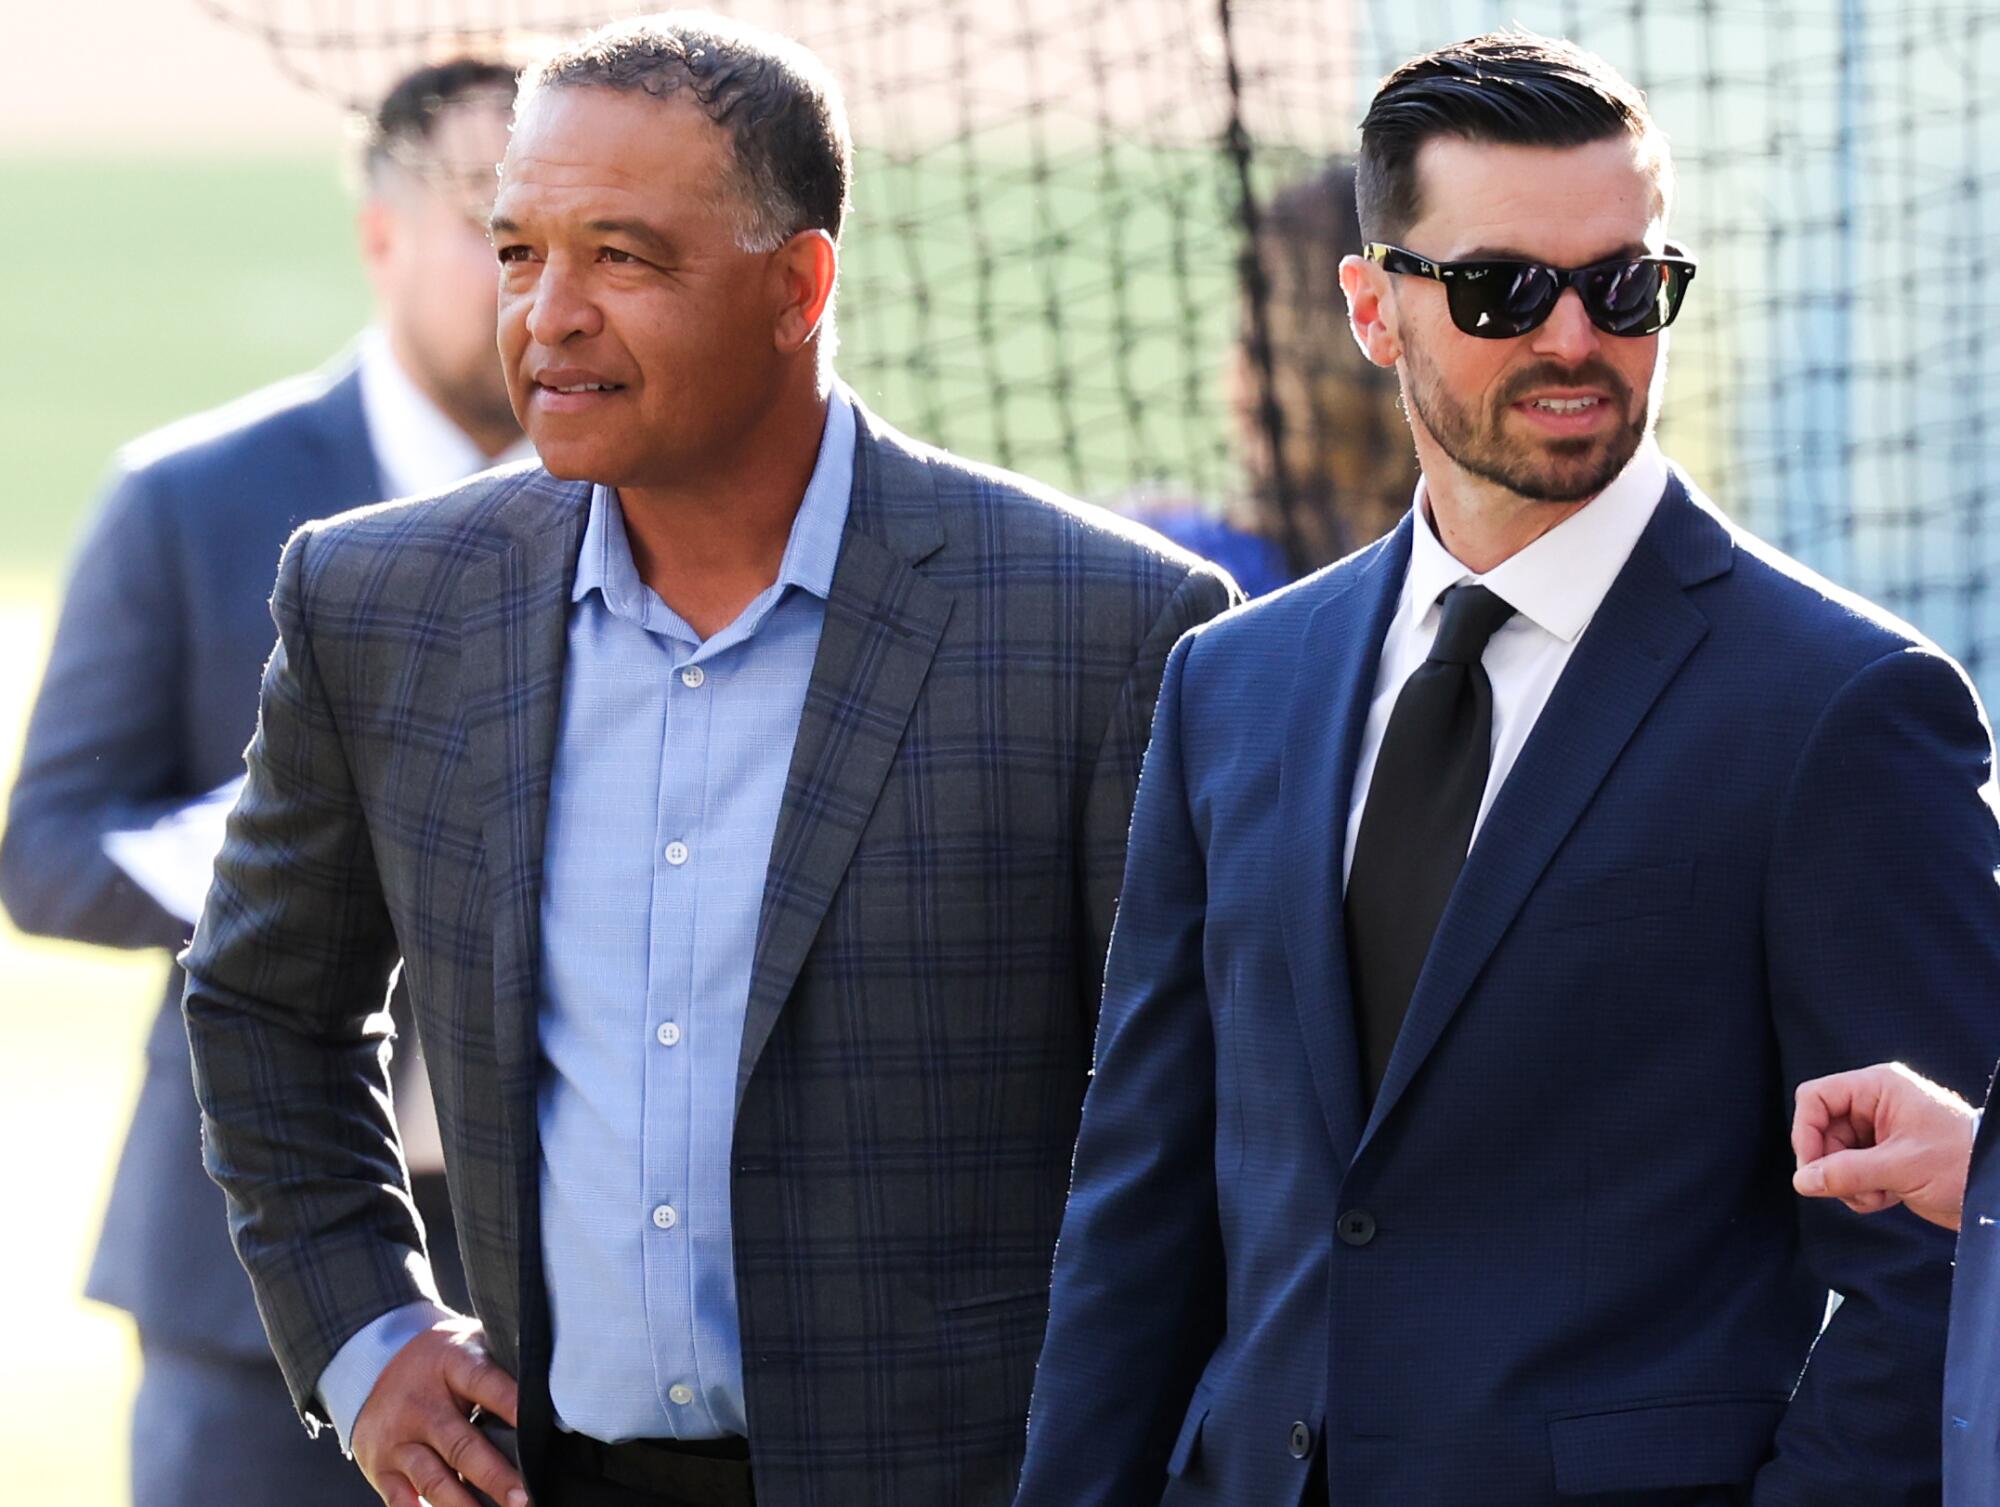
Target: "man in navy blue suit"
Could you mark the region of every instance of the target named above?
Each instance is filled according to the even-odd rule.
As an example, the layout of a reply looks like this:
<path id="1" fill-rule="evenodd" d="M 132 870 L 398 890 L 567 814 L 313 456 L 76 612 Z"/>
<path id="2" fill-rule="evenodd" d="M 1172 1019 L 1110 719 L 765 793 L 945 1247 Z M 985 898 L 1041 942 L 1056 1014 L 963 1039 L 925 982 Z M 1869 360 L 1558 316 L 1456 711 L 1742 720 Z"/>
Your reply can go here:
<path id="1" fill-rule="evenodd" d="M 1857 1213 L 1870 1214 L 1900 1206 L 1943 1229 L 1959 1232 L 1944 1386 L 1944 1500 L 1948 1507 L 1988 1507 L 2000 1498 L 2000 1156 L 1982 1114 L 1952 1090 L 1924 1078 L 1902 1063 L 1887 1063 L 1809 1081 L 1798 1089 L 1793 1128 L 1796 1188 L 1807 1197 L 1838 1199 Z"/>
<path id="2" fill-rule="evenodd" d="M 1906 1212 L 1873 1220 L 1791 1196 L 1787 1098 L 1800 1081 L 1888 1055 L 1965 1089 L 2000 1052 L 2000 833 L 1986 799 L 1992 740 L 1963 673 L 1928 643 L 1734 529 L 1653 442 L 1668 326 L 1695 270 L 1666 239 L 1672 169 L 1642 97 L 1603 62 L 1564 43 L 1508 32 L 1418 57 L 1385 79 L 1364 121 L 1357 197 L 1366 248 L 1340 271 L 1357 340 L 1398 375 L 1423 475 L 1411 514 L 1380 544 L 1182 638 L 1169 662 L 1141 790 L 1029 1429 L 1020 1507 L 1284 1507 L 1288 1504 L 1671 1507 L 1934 1503 L 1950 1244 Z"/>
<path id="3" fill-rule="evenodd" d="M 74 565 L 0 843 L 0 900 L 23 931 L 109 946 L 175 950 L 187 942 L 207 868 L 176 874 L 170 828 L 197 829 L 216 789 L 241 776 L 272 632 L 267 606 L 283 542 L 301 522 L 393 496 L 439 489 L 521 445 L 494 346 L 498 274 L 483 230 L 515 85 L 510 67 L 466 58 L 414 71 L 387 93 L 372 123 L 357 228 L 379 315 L 354 354 L 326 372 L 268 389 L 129 446 Z M 139 1507 L 282 1502 L 289 1507 L 374 1503 L 374 1492 L 329 1440 L 313 1441 L 294 1414 L 228 1233 L 222 1196 L 203 1171 L 186 1033 L 180 1020 L 181 970 L 171 967 L 86 1292 L 130 1312 L 138 1324 L 143 1366 L 132 1422 L 132 1492 Z M 446 1294 L 461 1293 L 440 1160 L 423 1149 L 425 1082 L 407 1037 L 397 1059 L 399 1121 Z M 114 852 L 151 880 L 150 890 L 113 859 Z"/>

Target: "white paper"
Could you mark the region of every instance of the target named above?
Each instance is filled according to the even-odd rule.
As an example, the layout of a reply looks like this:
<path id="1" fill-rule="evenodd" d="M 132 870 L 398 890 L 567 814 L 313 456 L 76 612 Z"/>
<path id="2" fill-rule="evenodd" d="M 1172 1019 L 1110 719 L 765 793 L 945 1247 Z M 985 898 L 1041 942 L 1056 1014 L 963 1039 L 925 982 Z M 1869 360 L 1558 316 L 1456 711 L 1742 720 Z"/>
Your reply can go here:
<path id="1" fill-rule="evenodd" d="M 198 918 L 208 890 L 215 860 L 223 846 L 227 817 L 246 781 L 240 776 L 191 803 L 165 815 L 147 829 L 107 832 L 100 841 L 107 856 L 150 896 L 173 916 L 192 924 Z"/>

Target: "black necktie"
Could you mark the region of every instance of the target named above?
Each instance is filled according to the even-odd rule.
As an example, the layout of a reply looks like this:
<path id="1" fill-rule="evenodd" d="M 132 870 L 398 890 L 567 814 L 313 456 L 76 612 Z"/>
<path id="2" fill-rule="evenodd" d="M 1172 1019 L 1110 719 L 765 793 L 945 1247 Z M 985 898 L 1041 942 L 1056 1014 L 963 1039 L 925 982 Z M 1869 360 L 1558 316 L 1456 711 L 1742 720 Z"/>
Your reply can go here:
<path id="1" fill-rule="evenodd" d="M 1513 608 L 1482 586 L 1460 585 L 1443 594 L 1440 626 L 1428 659 L 1404 683 L 1384 733 L 1358 832 L 1344 906 L 1350 977 L 1368 1103 L 1373 1103 L 1441 916 L 1466 858 L 1490 769 L 1493 691 L 1480 659 L 1493 633 L 1513 614 Z"/>

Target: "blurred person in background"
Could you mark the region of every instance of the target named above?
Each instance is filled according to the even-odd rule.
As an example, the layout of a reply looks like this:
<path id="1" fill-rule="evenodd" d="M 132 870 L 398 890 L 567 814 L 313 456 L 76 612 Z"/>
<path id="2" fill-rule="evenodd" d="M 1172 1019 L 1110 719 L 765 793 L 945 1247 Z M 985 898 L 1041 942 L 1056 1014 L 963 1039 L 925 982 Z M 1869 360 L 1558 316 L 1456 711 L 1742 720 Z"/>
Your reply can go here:
<path id="1" fill-rule="evenodd" d="M 1282 442 L 1283 492 L 1262 402 L 1266 385 L 1257 360 L 1252 312 L 1246 305 L 1228 383 L 1247 480 L 1246 492 L 1258 532 L 1281 545 L 1290 577 L 1303 576 L 1382 537 L 1407 513 L 1419 471 L 1394 372 L 1372 363 L 1354 340 L 1339 289 L 1341 260 L 1363 245 L 1355 198 L 1355 164 L 1343 158 L 1281 190 L 1261 212 L 1259 234 L 1271 368 L 1270 393 Z"/>
<path id="2" fill-rule="evenodd" d="M 177 950 L 189 938 L 255 723 L 259 672 L 272 647 L 267 601 L 284 540 L 303 521 L 390 497 L 433 491 L 525 449 L 493 345 L 497 287 L 485 226 L 514 91 L 511 66 L 465 57 L 412 72 L 388 91 L 369 123 L 356 228 L 377 314 L 353 350 L 323 371 L 269 388 L 130 444 L 76 555 L 0 841 L 0 900 L 24 932 L 114 947 Z M 176 966 L 171 967 L 86 1293 L 134 1315 L 143 1364 L 131 1427 L 132 1492 L 137 1507 L 270 1502 L 296 1507 L 373 1502 L 367 1482 L 328 1440 L 314 1441 L 295 1415 L 227 1230 L 224 1200 L 203 1170 Z M 394 1087 L 415 1189 L 446 1293 L 463 1293 L 428 1089 L 412 1034 L 402 1034 Z"/>
<path id="3" fill-rule="evenodd" d="M 1253 598 L 1325 565 L 1386 534 L 1408 508 L 1418 469 L 1393 374 L 1371 363 L 1353 340 L 1338 291 L 1340 259 L 1360 248 L 1352 160 L 1338 159 L 1283 188 L 1258 212 L 1258 265 L 1243 272 L 1238 334 L 1223 374 L 1231 442 L 1242 476 L 1242 491 L 1225 505 L 1141 488 L 1107 504 L 1224 567 Z M 1269 349 L 1269 378 L 1261 351 Z"/>

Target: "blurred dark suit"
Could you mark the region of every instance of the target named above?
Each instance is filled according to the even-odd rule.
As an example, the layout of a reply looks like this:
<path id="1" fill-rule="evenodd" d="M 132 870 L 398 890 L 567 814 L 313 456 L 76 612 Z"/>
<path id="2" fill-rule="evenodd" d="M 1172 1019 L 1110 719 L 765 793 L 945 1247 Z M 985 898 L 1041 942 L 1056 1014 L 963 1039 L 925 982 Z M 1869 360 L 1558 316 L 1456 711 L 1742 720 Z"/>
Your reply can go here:
<path id="1" fill-rule="evenodd" d="M 24 931 L 113 947 L 179 949 L 192 931 L 125 876 L 101 848 L 106 832 L 139 829 L 241 774 L 272 634 L 267 603 L 284 540 L 301 522 L 382 498 L 356 371 L 349 364 L 331 374 L 294 379 L 132 445 L 77 554 L 0 842 L 0 901 Z M 147 1362 L 135 1419 L 134 1477 L 142 1503 L 187 1471 L 214 1501 L 267 1501 L 276 1481 L 287 1504 L 374 1502 L 374 1494 L 329 1440 L 313 1441 L 294 1417 L 228 1233 L 223 1196 L 203 1172 L 177 966 L 169 965 L 138 1098 L 86 1292 L 135 1316 Z M 440 1281 L 452 1292 L 456 1245 L 441 1192 L 423 1200 Z M 230 1448 L 218 1456 L 198 1425 L 211 1411 Z"/>

